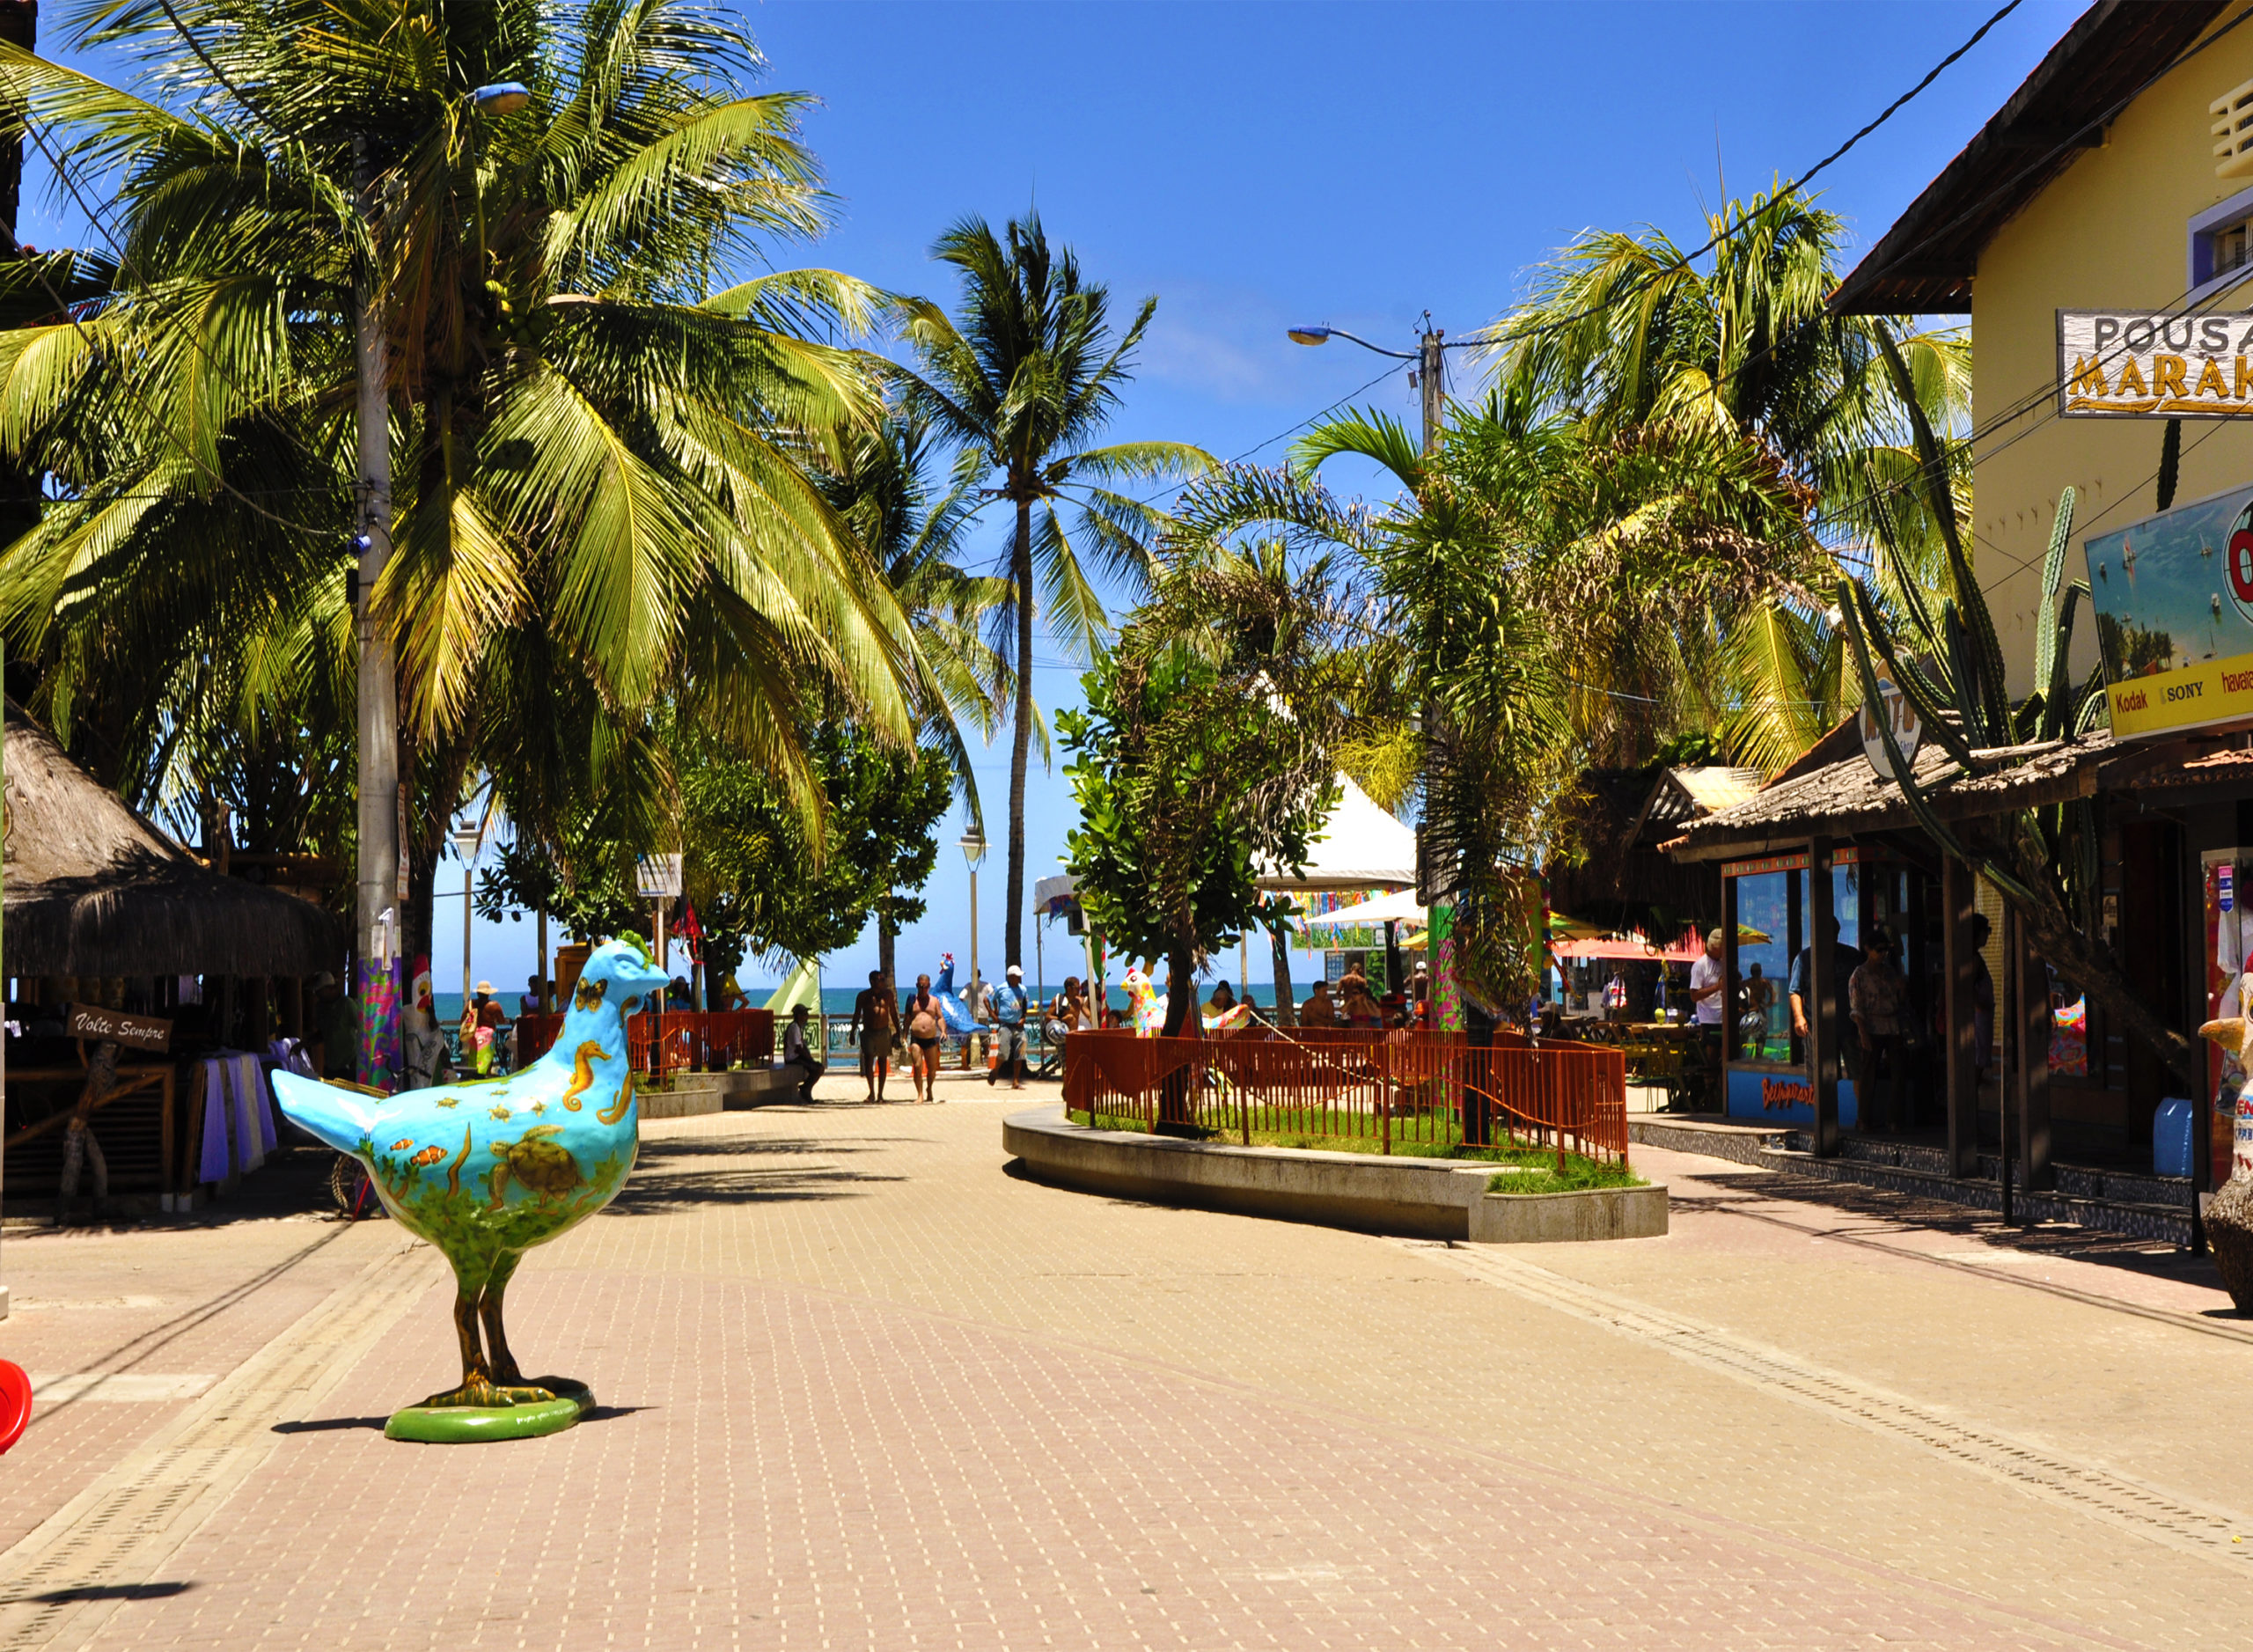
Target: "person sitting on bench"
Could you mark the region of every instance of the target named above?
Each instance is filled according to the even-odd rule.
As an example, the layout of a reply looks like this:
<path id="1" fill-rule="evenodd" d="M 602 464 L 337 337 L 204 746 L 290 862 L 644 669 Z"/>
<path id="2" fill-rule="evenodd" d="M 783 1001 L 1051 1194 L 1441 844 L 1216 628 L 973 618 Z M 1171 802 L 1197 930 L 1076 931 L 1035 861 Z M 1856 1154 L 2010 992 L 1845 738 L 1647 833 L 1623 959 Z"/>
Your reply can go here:
<path id="1" fill-rule="evenodd" d="M 808 1006 L 801 1002 L 792 1007 L 790 1021 L 783 1032 L 783 1066 L 797 1068 L 803 1076 L 799 1085 L 799 1101 L 809 1104 L 812 1101 L 814 1085 L 826 1071 L 826 1064 L 813 1057 L 808 1044 Z"/>

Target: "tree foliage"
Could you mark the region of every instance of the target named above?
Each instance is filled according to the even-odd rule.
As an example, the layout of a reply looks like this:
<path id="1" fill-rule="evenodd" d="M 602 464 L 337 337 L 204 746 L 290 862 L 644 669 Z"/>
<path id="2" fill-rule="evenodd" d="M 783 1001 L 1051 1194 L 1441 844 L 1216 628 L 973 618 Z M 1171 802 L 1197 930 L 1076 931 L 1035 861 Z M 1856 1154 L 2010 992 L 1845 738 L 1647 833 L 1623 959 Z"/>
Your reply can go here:
<path id="1" fill-rule="evenodd" d="M 1337 798 L 1332 766 L 1348 672 L 1340 637 L 1367 620 L 1360 593 L 1327 554 L 1296 566 L 1279 540 L 1239 545 L 1188 532 L 1169 538 L 1155 594 L 1124 630 L 1113 655 L 1084 679 L 1088 709 L 1059 716 L 1082 821 L 1068 837 L 1069 865 L 1090 925 L 1130 956 L 1168 958 L 1173 978 L 1166 1033 L 1195 1035 L 1193 979 L 1208 952 L 1231 943 L 1251 927 L 1282 923 L 1289 907 L 1256 888 L 1262 869 L 1302 870 L 1310 841 Z"/>
<path id="2" fill-rule="evenodd" d="M 592 792 L 648 781 L 646 720 L 667 704 L 811 802 L 811 767 L 797 738 L 815 697 L 899 745 L 914 738 L 906 687 L 922 675 L 911 627 L 816 483 L 819 446 L 874 426 L 881 403 L 870 360 L 830 341 L 872 325 L 883 297 L 833 271 L 787 271 L 730 283 L 732 265 L 824 225 L 818 165 L 796 136 L 803 95 L 749 91 L 762 64 L 747 35 L 686 0 L 605 0 L 560 10 L 534 0 L 181 0 L 164 5 L 81 0 L 70 36 L 127 68 L 127 86 L 0 48 L 12 99 L 59 138 L 72 178 L 111 209 L 120 254 L 9 265 L 5 307 L 23 320 L 0 337 L 0 452 L 52 481 L 42 522 L 0 554 L 0 618 L 13 657 L 37 662 L 36 705 L 136 802 L 195 797 L 264 731 L 350 730 L 355 637 L 345 591 L 356 518 L 355 289 L 378 296 L 389 366 L 396 554 L 368 600 L 397 664 L 419 888 L 471 774 L 563 756 L 556 775 L 510 773 L 513 816 L 551 853 L 569 840 Z M 471 90 L 509 79 L 531 88 L 530 107 L 506 116 L 479 114 Z M 349 854 L 349 811 L 328 809 L 326 849 Z"/>
<path id="3" fill-rule="evenodd" d="M 962 304 L 957 319 L 929 304 L 913 305 L 906 330 L 920 371 L 906 383 L 909 407 L 960 452 L 959 482 L 983 485 L 980 500 L 1005 503 L 1015 518 L 994 610 L 994 643 L 1004 664 L 1013 725 L 1004 929 L 1006 962 L 1023 963 L 1025 778 L 1037 712 L 1032 686 L 1035 613 L 1040 613 L 1061 650 L 1085 660 L 1107 639 L 1111 627 L 1090 568 L 1141 585 L 1161 514 L 1119 486 L 1194 473 L 1213 463 L 1200 449 L 1165 441 L 1099 444 L 1094 440 L 1115 411 L 1157 300 L 1145 298 L 1123 329 L 1113 331 L 1108 288 L 1085 279 L 1071 250 L 1052 248 L 1036 213 L 995 231 L 982 218 L 964 218 L 940 238 L 933 254 L 961 273 Z"/>

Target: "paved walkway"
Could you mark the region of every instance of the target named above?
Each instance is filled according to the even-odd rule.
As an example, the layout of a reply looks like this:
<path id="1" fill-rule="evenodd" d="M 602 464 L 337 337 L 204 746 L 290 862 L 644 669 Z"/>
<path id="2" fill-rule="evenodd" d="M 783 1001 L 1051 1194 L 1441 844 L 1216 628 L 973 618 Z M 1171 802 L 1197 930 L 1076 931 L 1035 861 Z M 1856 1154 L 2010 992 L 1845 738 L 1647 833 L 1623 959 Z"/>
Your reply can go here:
<path id="1" fill-rule="evenodd" d="M 2253 1495 L 2241 1491 L 2234 1413 L 2253 1350 L 2204 1265 L 2060 1231 L 2011 1237 L 1970 1215 L 1649 1149 L 1638 1161 L 1675 1188 L 1675 1232 L 1662 1239 L 1589 1246 L 1446 1247 L 1090 1198 L 1009 1177 L 998 1145 L 1002 1115 L 1053 1090 L 997 1096 L 972 1082 L 937 1107 L 825 1103 L 652 1125 L 635 1177 L 612 1211 L 531 1259 L 511 1294 L 513 1340 L 528 1364 L 591 1380 L 605 1408 L 566 1435 L 480 1450 L 399 1446 L 379 1436 L 385 1413 L 453 1378 L 441 1266 L 391 1227 L 270 1216 L 91 1236 L 10 1237 L 0 1264 L 23 1307 L 0 1327 L 0 1351 L 45 1374 L 107 1377 L 42 1412 L 0 1479 L 0 1646 L 437 1647 L 2169 1647 L 2237 1644 L 2253 1603 Z"/>

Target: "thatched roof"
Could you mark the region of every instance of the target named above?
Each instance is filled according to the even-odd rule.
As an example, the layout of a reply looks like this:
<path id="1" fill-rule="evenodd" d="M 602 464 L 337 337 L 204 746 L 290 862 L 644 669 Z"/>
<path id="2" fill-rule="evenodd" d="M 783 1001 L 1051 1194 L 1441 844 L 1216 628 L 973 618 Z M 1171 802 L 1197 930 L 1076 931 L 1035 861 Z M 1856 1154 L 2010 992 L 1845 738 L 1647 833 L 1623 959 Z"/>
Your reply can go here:
<path id="1" fill-rule="evenodd" d="M 1668 768 L 1649 766 L 1631 769 L 1592 769 L 1582 773 L 1575 791 L 1559 809 L 1559 825 L 1568 826 L 1579 843 L 1582 856 L 1573 864 L 1553 859 L 1543 870 L 1553 908 L 1609 927 L 1645 921 L 1653 908 L 1672 914 L 1718 913 L 1718 885 L 1709 871 L 1677 863 L 1657 851 L 1661 841 L 1676 834 L 1682 823 L 1707 811 L 1698 793 L 1742 796 L 1758 789 L 1758 773 L 1717 768 Z"/>
<path id="2" fill-rule="evenodd" d="M 2120 742 L 2101 731 L 2073 740 L 1973 753 L 1976 758 L 1996 760 L 1998 767 L 1976 775 L 1965 775 L 1936 742 L 1926 742 L 1916 755 L 1912 773 L 1936 815 L 1943 820 L 1970 819 L 2095 795 L 2099 790 L 2185 783 L 2195 772 L 2189 760 L 2205 755 L 2207 741 Z M 1761 854 L 1794 848 L 1817 833 L 1834 838 L 1918 829 L 1917 820 L 1892 779 L 1881 779 L 1865 757 L 1857 754 L 1773 782 L 1744 803 L 1691 823 L 1663 848 L 1678 860 L 1702 861 L 1738 854 Z"/>
<path id="3" fill-rule="evenodd" d="M 71 760 L 48 734 L 8 706 L 5 727 L 4 968 L 9 975 L 127 976 L 173 974 L 305 975 L 338 967 L 343 949 L 340 927 L 330 914 L 301 899 L 207 870 Z"/>

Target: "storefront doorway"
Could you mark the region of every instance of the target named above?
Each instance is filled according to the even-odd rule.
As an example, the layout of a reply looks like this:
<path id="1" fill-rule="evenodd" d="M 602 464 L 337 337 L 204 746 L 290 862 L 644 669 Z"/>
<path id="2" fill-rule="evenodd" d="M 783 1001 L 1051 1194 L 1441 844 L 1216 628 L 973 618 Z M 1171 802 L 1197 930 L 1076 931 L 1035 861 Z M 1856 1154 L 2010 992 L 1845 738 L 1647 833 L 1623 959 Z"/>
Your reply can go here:
<path id="1" fill-rule="evenodd" d="M 1937 1124 L 1944 1111 L 1944 1076 L 1931 1049 L 1941 965 L 1936 881 L 1913 863 L 1881 850 L 1851 845 L 1833 851 L 1828 874 L 1812 876 L 1807 850 L 1723 864 L 1724 934 L 1732 1001 L 1724 1042 L 1723 1095 L 1728 1117 L 1805 1128 L 1816 1123 L 1814 1077 L 1809 1068 L 1811 1019 L 1815 1015 L 1813 951 L 1818 903 L 1826 903 L 1838 925 L 1833 959 L 1837 1010 L 1831 1036 L 1845 1056 L 1838 1084 L 1839 1125 L 1849 1131 L 1862 1125 L 1861 1092 L 1878 1083 L 1890 1119 L 1912 1130 Z M 1864 936 L 1888 935 L 1909 985 L 1912 1038 L 1891 1071 L 1865 1072 L 1847 1010 L 1848 982 L 1864 958 Z"/>

